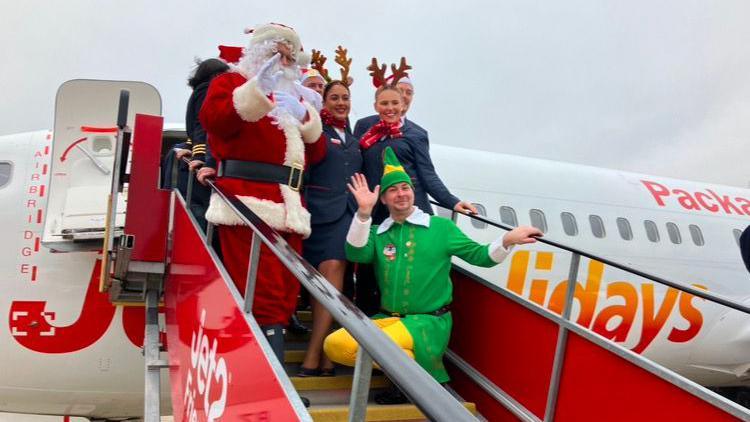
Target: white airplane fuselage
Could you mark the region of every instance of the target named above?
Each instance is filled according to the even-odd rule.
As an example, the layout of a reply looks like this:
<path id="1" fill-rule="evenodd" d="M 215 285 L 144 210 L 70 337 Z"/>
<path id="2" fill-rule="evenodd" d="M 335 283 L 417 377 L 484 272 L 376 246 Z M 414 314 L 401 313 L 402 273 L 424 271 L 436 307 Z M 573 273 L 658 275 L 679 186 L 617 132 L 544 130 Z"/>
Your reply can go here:
<path id="1" fill-rule="evenodd" d="M 6 316 L 6 328 L 0 331 L 0 412 L 11 412 L 111 417 L 141 414 L 143 397 L 142 308 L 112 307 L 102 295 L 89 290 L 99 257 L 95 252 L 54 253 L 39 244 L 50 177 L 50 132 L 43 131 L 0 137 L 0 163 L 10 163 L 10 179 L 0 187 L 0 215 L 5 225 L 3 248 L 0 258 L 0 307 Z M 513 208 L 518 224 L 530 224 L 530 211 L 544 213 L 548 238 L 689 285 L 695 285 L 744 303 L 750 302 L 750 279 L 742 263 L 733 230 L 745 228 L 750 220 L 750 203 L 735 198 L 750 198 L 750 190 L 670 179 L 557 162 L 434 145 L 430 148 L 438 173 L 456 196 L 483 205 L 489 218 L 500 221 L 500 206 Z M 582 324 L 702 384 L 712 386 L 748 386 L 746 373 L 750 364 L 750 317 L 612 268 L 602 268 L 583 259 L 578 277 L 582 290 L 573 315 Z M 562 281 L 568 278 L 570 253 L 538 243 L 516 249 L 504 264 L 493 269 L 475 269 L 478 274 L 545 307 L 556 309 Z M 490 241 L 502 233 L 498 228 L 477 228 L 463 217 L 458 224 L 477 241 Z M 561 221 L 562 212 L 575 216 L 578 235 L 565 235 Z M 661 240 L 652 243 L 645 234 L 644 219 L 655 222 Z M 629 219 L 633 240 L 624 240 L 618 231 L 617 218 Z M 604 237 L 593 236 L 589 215 L 600 216 L 604 227 Z M 681 244 L 672 243 L 666 228 L 668 221 L 680 228 Z M 693 242 L 688 225 L 699 226 L 704 243 L 701 247 Z M 165 375 L 163 384 L 165 405 L 169 398 Z"/>

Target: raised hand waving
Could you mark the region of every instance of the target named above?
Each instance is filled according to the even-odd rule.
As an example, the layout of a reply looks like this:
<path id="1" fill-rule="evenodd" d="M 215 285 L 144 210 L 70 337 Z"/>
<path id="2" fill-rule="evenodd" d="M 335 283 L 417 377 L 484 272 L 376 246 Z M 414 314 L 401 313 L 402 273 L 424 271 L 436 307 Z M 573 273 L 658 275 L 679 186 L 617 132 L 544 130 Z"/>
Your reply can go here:
<path id="1" fill-rule="evenodd" d="M 368 186 L 365 176 L 360 173 L 356 173 L 351 177 L 352 182 L 347 185 L 349 190 L 353 195 L 357 203 L 359 208 L 357 212 L 358 216 L 361 220 L 365 220 L 370 217 L 373 209 L 379 198 L 380 187 L 379 185 L 375 187 L 374 191 L 371 191 Z"/>

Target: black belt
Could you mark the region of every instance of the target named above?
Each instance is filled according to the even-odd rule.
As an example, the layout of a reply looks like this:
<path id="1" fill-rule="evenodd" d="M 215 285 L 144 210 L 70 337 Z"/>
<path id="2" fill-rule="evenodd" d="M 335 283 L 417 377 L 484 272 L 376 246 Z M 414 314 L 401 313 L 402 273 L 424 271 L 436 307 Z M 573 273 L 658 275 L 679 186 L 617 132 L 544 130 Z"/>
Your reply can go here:
<path id="1" fill-rule="evenodd" d="M 408 315 L 422 315 L 441 316 L 446 313 L 450 312 L 451 308 L 450 303 L 432 312 L 414 313 L 403 314 L 386 310 L 382 308 L 380 309 L 380 313 L 386 314 L 395 317 L 404 317 Z"/>
<path id="2" fill-rule="evenodd" d="M 235 160 L 222 160 L 219 167 L 218 176 L 223 177 L 239 178 L 251 181 L 270 183 L 277 183 L 287 185 L 294 191 L 299 191 L 303 184 L 303 177 L 304 171 L 302 165 L 296 164 L 290 166 L 259 162 Z"/>

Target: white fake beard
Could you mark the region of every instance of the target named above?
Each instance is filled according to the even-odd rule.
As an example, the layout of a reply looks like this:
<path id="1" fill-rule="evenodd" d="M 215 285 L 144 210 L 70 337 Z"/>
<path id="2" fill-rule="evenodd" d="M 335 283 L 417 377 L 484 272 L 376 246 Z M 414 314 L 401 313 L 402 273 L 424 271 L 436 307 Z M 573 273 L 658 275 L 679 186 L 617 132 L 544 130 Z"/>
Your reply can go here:
<path id="1" fill-rule="evenodd" d="M 278 78 L 274 91 L 279 91 L 287 93 L 297 98 L 300 96 L 297 90 L 296 84 L 301 74 L 299 66 L 295 64 L 291 66 L 283 66 L 279 64 L 279 69 L 276 73 Z M 284 109 L 275 106 L 274 109 L 268 114 L 273 117 L 280 126 L 285 125 L 292 125 L 297 126 L 301 125 L 301 122 L 292 116 Z"/>

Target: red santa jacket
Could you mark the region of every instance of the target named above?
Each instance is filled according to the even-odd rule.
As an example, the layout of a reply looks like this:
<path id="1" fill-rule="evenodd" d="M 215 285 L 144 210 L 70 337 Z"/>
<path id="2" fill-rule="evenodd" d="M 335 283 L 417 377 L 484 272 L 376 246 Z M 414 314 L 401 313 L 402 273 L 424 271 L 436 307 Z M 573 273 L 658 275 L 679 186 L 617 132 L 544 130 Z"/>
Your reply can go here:
<path id="1" fill-rule="evenodd" d="M 299 165 L 305 168 L 323 159 L 326 152 L 326 143 L 322 134 L 322 126 L 318 112 L 310 105 L 304 102 L 310 118 L 302 124 L 282 120 L 278 121 L 267 115 L 274 107 L 272 100 L 260 91 L 255 78 L 248 80 L 241 73 L 229 72 L 216 77 L 211 83 L 200 113 L 200 120 L 207 133 L 211 151 L 217 160 L 238 160 L 262 162 L 289 166 Z M 256 182 L 224 177 L 218 177 L 215 183 L 227 192 L 238 196 L 241 201 L 276 230 L 298 233 L 306 237 L 310 235 L 310 215 L 302 203 L 300 193 L 293 190 L 288 185 Z M 210 223 L 226 225 L 239 225 L 243 224 L 233 211 L 214 195 L 211 199 L 206 218 Z"/>

